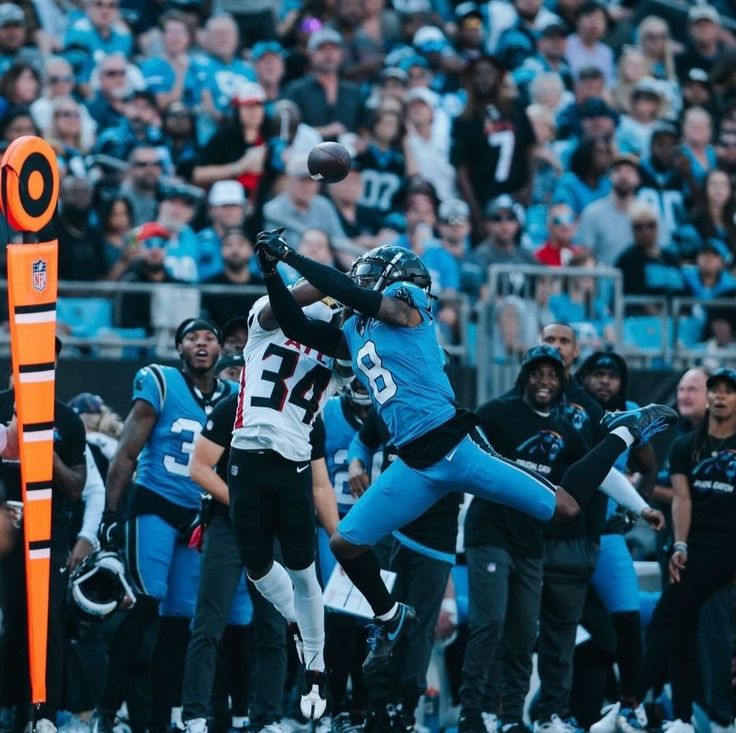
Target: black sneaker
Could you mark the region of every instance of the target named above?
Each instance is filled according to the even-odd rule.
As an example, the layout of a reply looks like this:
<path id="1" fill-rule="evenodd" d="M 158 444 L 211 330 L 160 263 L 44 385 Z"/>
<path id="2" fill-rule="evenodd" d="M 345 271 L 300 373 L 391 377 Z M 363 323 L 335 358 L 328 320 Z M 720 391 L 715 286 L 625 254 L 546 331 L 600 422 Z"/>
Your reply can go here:
<path id="1" fill-rule="evenodd" d="M 400 602 L 398 608 L 392 619 L 385 621 L 375 620 L 369 641 L 370 651 L 362 666 L 364 673 L 373 674 L 383 667 L 388 661 L 397 642 L 416 621 L 416 615 L 413 608 Z"/>
<path id="2" fill-rule="evenodd" d="M 363 727 L 363 733 L 393 733 L 392 728 L 392 720 L 389 715 L 387 708 L 378 706 L 368 710 Z"/>
<path id="3" fill-rule="evenodd" d="M 90 729 L 91 733 L 113 733 L 115 722 L 115 715 L 107 714 L 99 711 L 94 714 L 90 723 Z"/>
<path id="4" fill-rule="evenodd" d="M 466 710 L 462 710 L 458 722 L 458 733 L 486 733 L 487 730 L 482 716 L 480 712 L 475 712 Z"/>
<path id="5" fill-rule="evenodd" d="M 635 445 L 642 445 L 646 443 L 655 435 L 665 430 L 670 426 L 676 423 L 678 416 L 674 409 L 664 405 L 652 403 L 647 406 L 626 411 L 607 412 L 600 421 L 610 434 L 614 429 L 622 426 L 628 428 L 635 440 Z"/>
<path id="6" fill-rule="evenodd" d="M 324 671 L 306 670 L 304 674 L 304 681 L 301 694 L 300 707 L 302 713 L 307 720 L 317 720 L 324 714 L 326 707 L 326 690 L 327 676 Z"/>
<path id="7" fill-rule="evenodd" d="M 414 733 L 415 729 L 415 720 L 413 712 L 404 709 L 402 704 L 400 704 L 395 707 L 395 715 L 392 720 L 392 726 L 395 733 Z"/>

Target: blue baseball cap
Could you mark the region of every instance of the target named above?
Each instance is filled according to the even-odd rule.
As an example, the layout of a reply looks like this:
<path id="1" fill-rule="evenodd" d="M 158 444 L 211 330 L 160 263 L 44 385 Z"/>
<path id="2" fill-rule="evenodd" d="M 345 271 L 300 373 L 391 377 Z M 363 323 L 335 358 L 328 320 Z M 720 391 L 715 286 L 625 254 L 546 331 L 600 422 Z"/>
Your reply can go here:
<path id="1" fill-rule="evenodd" d="M 281 44 L 276 41 L 259 41 L 252 46 L 250 57 L 251 61 L 257 61 L 267 54 L 271 53 L 283 57 L 284 53 L 284 50 Z"/>
<path id="2" fill-rule="evenodd" d="M 704 241 L 700 248 L 700 252 L 706 252 L 708 251 L 713 252 L 721 257 L 726 265 L 730 265 L 732 259 L 732 255 L 730 250 L 725 242 L 717 238 L 709 238 Z"/>

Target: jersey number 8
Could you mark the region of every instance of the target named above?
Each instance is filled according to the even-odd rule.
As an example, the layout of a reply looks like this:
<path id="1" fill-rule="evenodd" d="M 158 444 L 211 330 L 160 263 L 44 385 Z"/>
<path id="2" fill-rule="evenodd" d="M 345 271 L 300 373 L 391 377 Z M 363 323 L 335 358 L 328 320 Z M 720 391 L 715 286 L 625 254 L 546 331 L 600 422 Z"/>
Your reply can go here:
<path id="1" fill-rule="evenodd" d="M 356 361 L 359 368 L 368 378 L 373 396 L 378 403 L 382 405 L 394 396 L 397 390 L 396 384 L 390 372 L 383 367 L 381 359 L 376 351 L 375 344 L 368 340 L 358 352 Z"/>

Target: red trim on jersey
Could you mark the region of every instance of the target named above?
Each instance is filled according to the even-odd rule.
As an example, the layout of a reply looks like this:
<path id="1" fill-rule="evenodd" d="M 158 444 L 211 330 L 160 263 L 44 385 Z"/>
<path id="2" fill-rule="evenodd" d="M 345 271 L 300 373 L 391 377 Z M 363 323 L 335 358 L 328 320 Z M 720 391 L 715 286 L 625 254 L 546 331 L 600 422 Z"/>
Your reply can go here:
<path id="1" fill-rule="evenodd" d="M 240 388 L 234 425 L 234 429 L 239 429 L 243 428 L 244 405 L 246 381 L 246 370 L 245 367 L 241 370 L 240 381 Z"/>

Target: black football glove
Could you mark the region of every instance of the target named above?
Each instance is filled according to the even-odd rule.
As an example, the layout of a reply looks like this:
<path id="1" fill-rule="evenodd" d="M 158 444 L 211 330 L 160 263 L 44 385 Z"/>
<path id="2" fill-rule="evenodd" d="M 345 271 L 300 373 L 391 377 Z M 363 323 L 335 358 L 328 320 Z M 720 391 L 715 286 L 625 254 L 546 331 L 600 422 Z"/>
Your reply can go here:
<path id="1" fill-rule="evenodd" d="M 255 251 L 259 264 L 260 270 L 264 276 L 268 276 L 274 273 L 276 270 L 279 260 L 273 257 L 262 247 L 256 245 Z"/>
<path id="2" fill-rule="evenodd" d="M 124 546 L 124 529 L 123 522 L 120 521 L 116 511 L 106 510 L 103 514 L 101 522 L 98 531 L 98 538 L 103 549 L 111 549 L 122 550 Z"/>
<path id="3" fill-rule="evenodd" d="M 625 534 L 633 528 L 637 522 L 637 518 L 635 514 L 625 509 L 619 508 L 606 521 L 604 528 L 604 534 Z"/>
<path id="4" fill-rule="evenodd" d="M 262 251 L 273 259 L 279 261 L 284 260 L 291 250 L 283 236 L 284 227 L 273 230 L 266 230 L 259 233 L 256 240 L 256 252 Z"/>

